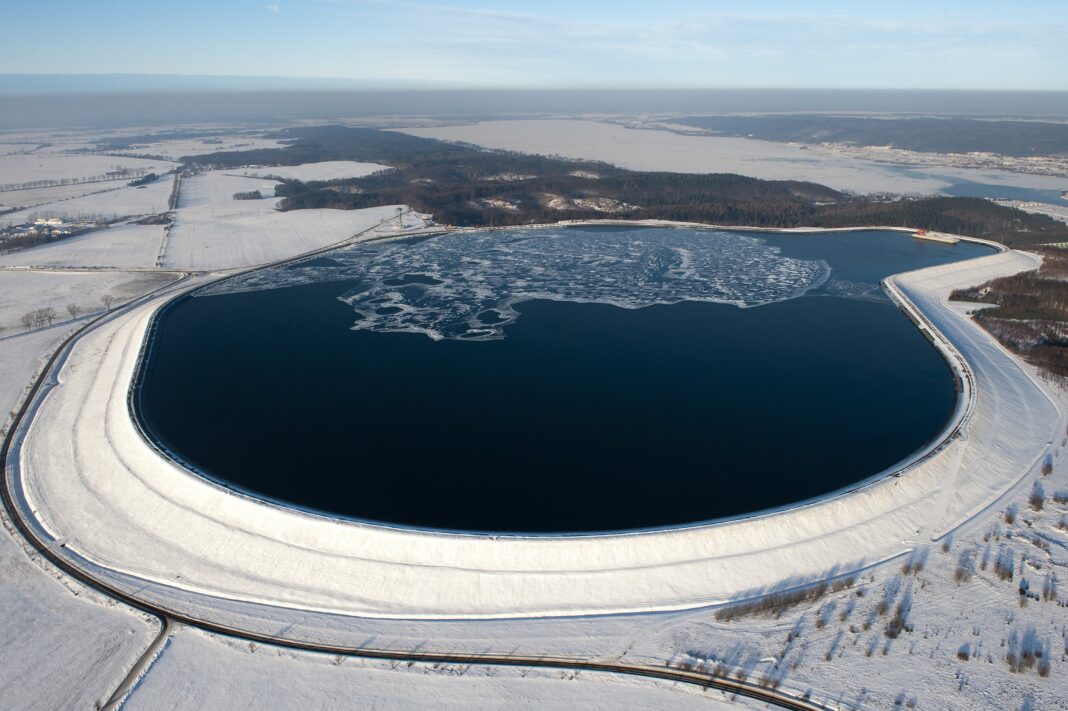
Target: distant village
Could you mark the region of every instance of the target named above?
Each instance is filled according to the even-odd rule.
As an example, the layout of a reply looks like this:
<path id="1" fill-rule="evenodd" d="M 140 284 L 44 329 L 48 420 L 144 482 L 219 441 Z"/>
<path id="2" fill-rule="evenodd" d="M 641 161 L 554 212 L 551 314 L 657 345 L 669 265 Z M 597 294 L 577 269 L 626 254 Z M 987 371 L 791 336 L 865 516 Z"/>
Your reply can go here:
<path id="1" fill-rule="evenodd" d="M 83 233 L 93 229 L 110 226 L 112 220 L 104 215 L 59 216 L 43 211 L 29 215 L 28 221 L 18 224 L 0 225 L 0 254 L 20 249 L 31 247 Z M 0 192 L 10 192 L 35 188 L 94 182 L 108 182 L 135 178 L 126 184 L 131 187 L 142 187 L 159 179 L 158 174 L 145 171 L 118 168 L 105 174 L 86 179 L 66 178 L 59 180 L 42 180 L 0 185 Z M 18 210 L 14 208 L 0 211 L 0 215 Z"/>
<path id="2" fill-rule="evenodd" d="M 30 222 L 8 226 L 0 226 L 0 254 L 73 236 L 96 228 L 107 227 L 109 223 L 103 219 L 66 219 L 58 217 L 39 217 Z"/>

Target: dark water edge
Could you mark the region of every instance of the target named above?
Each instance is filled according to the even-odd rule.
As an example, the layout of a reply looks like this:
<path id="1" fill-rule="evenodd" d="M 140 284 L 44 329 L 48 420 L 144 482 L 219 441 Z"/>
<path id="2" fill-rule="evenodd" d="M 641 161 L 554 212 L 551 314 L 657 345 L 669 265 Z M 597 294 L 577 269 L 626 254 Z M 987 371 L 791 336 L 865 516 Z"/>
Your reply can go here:
<path id="1" fill-rule="evenodd" d="M 814 295 L 751 309 L 692 301 L 627 311 L 610 305 L 539 301 L 518 304 L 521 316 L 502 340 L 474 343 L 409 334 L 350 331 L 354 311 L 337 299 L 352 283 L 330 282 L 263 291 L 181 299 L 160 316 L 154 347 L 145 364 L 138 411 L 151 435 L 210 476 L 264 497 L 354 518 L 422 527 L 478 531 L 561 533 L 651 528 L 700 522 L 789 504 L 852 485 L 897 463 L 937 436 L 955 407 L 956 395 L 948 364 L 890 302 Z M 887 232 L 834 235 L 773 235 L 768 240 L 795 256 L 827 258 L 837 278 L 859 280 L 984 253 L 982 247 L 921 243 Z M 873 268 L 872 249 L 882 258 Z"/>
<path id="2" fill-rule="evenodd" d="M 967 197 L 1029 201 L 1062 206 L 1068 201 L 1062 197 L 1062 191 L 1058 189 L 1031 188 L 997 183 L 985 183 L 963 179 L 958 176 L 939 174 L 936 168 L 918 169 L 912 166 L 890 164 L 885 167 L 901 174 L 918 178 L 939 178 L 947 181 L 951 184 L 939 190 L 939 194 L 956 197 Z"/>

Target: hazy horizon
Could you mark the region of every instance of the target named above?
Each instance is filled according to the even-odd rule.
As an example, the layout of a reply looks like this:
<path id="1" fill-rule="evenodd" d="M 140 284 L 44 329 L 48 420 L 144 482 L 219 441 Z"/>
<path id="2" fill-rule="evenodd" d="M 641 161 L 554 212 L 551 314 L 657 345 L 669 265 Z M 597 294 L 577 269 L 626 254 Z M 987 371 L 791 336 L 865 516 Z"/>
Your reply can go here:
<path id="1" fill-rule="evenodd" d="M 358 118 L 433 117 L 453 120 L 593 114 L 644 114 L 689 115 L 784 113 L 900 114 L 973 116 L 988 118 L 1014 117 L 1059 120 L 1068 120 L 1068 92 L 800 89 L 618 90 L 371 89 L 353 90 L 326 90 L 316 87 L 307 89 L 271 90 L 153 90 L 58 92 L 18 95 L 0 91 L 0 129 L 59 128 L 107 128 L 228 122 L 275 125 L 303 120 L 330 121 Z"/>
<path id="2" fill-rule="evenodd" d="M 932 93 L 971 94 L 1068 95 L 1068 89 L 923 87 L 905 86 L 821 86 L 817 84 L 796 86 L 726 85 L 677 86 L 597 84 L 570 86 L 565 84 L 538 86 L 483 85 L 459 80 L 397 79 L 358 76 L 338 77 L 282 75 L 202 74 L 131 72 L 0 73 L 0 96 L 35 96 L 91 94 L 216 92 L 229 91 L 255 92 L 260 91 L 457 91 L 577 92 L 584 91 L 607 92 L 825 92 L 829 94 L 857 92 L 884 93 Z"/>
<path id="3" fill-rule="evenodd" d="M 1056 0 L 1020 0 L 1007 12 L 1003 2 L 954 0 L 934 6 L 922 0 L 901 0 L 890 7 L 860 5 L 844 0 L 814 0 L 803 5 L 783 0 L 741 6 L 721 0 L 662 0 L 656 3 L 550 0 L 242 0 L 223 3 L 199 0 L 167 5 L 120 0 L 105 4 L 57 0 L 51 3 L 17 3 L 4 13 L 10 31 L 0 63 L 0 128 L 142 125 L 220 121 L 273 123 L 303 119 L 326 120 L 394 115 L 460 117 L 602 113 L 700 114 L 802 112 L 904 113 L 1068 118 L 1068 17 Z"/>

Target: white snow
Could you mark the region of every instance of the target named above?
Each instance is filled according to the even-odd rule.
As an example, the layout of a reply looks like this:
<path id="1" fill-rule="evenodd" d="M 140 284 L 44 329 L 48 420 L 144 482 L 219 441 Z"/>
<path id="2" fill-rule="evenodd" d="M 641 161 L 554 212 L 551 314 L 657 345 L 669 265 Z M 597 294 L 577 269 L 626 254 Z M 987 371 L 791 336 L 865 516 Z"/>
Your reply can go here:
<path id="1" fill-rule="evenodd" d="M 125 168 L 161 174 L 171 170 L 176 166 L 172 161 L 121 157 L 108 155 L 88 154 L 67 155 L 48 152 L 36 153 L 26 154 L 14 154 L 3 156 L 0 160 L 0 185 L 29 182 L 41 180 L 58 180 L 69 179 L 86 180 L 103 175 L 117 168 Z M 107 183 L 93 183 L 97 185 L 104 185 Z"/>
<path id="2" fill-rule="evenodd" d="M 1051 492 L 1068 489 L 1068 468 L 1063 439 L 1057 439 L 1051 475 L 1034 472 L 1016 484 L 996 504 L 950 536 L 930 545 L 916 539 L 913 552 L 858 576 L 853 586 L 781 612 L 769 611 L 726 621 L 709 612 L 699 612 L 666 622 L 650 622 L 626 656 L 636 663 L 685 658 L 692 664 L 721 661 L 730 668 L 777 675 L 788 689 L 812 689 L 818 698 L 845 701 L 849 707 L 898 711 L 912 701 L 921 709 L 1068 709 L 1068 619 L 1063 611 L 1068 601 L 1063 572 L 1068 565 L 1068 504 L 1053 500 Z M 1015 644 L 1018 650 L 1029 637 L 1042 649 L 1049 673 L 1043 677 L 1039 660 L 1030 668 L 1012 672 L 1006 657 Z M 896 639 L 887 634 L 887 626 L 901 605 L 908 625 Z M 1028 502 L 1035 482 L 1047 492 L 1040 511 Z M 998 559 L 1006 561 L 1010 578 L 993 570 Z M 774 666 L 757 664 L 757 660 L 771 656 L 779 660 Z M 1019 594 L 1023 586 L 1033 594 L 1029 597 Z M 916 563 L 908 573 L 903 568 L 909 561 Z M 1062 404 L 1068 392 L 1058 391 Z M 1017 512 L 1010 524 L 1008 511 Z M 1002 422 L 1010 427 L 1011 415 Z M 961 311 L 971 306 L 953 305 Z"/>
<path id="3" fill-rule="evenodd" d="M 335 210 L 323 209 L 280 212 L 275 209 L 278 199 L 271 197 L 258 200 L 233 200 L 234 193 L 257 191 L 273 197 L 274 182 L 259 179 L 208 173 L 183 180 L 175 224 L 166 242 L 162 267 L 176 269 L 209 270 L 262 264 L 336 243 L 395 215 L 397 205 L 359 210 Z"/>
<path id="4" fill-rule="evenodd" d="M 161 458 L 141 439 L 129 417 L 124 396 L 153 306 L 142 306 L 80 340 L 31 427 L 19 459 L 28 503 L 51 535 L 68 539 L 67 548 L 99 568 L 124 574 L 141 589 L 148 583 L 212 597 L 372 617 L 469 618 L 566 615 L 700 608 L 780 584 L 785 577 L 798 582 L 826 577 L 828 571 L 864 568 L 947 533 L 992 505 L 1010 486 L 1036 468 L 1054 432 L 1063 431 L 1061 413 L 1039 385 L 977 327 L 941 301 L 952 288 L 1033 267 L 1035 258 L 1011 252 L 898 277 L 898 285 L 968 355 L 980 394 L 963 435 L 895 478 L 884 479 L 848 494 L 765 516 L 672 531 L 576 538 L 501 538 L 417 532 L 333 520 L 275 507 L 229 493 Z"/>
<path id="5" fill-rule="evenodd" d="M 1007 201 L 1000 203 L 1009 205 L 1030 213 L 1046 215 L 1056 220 L 1063 222 L 1068 222 L 1068 202 L 1062 205 L 1054 205 L 1042 203 L 1018 201 Z"/>
<path id="6" fill-rule="evenodd" d="M 476 144 L 484 147 L 611 163 L 631 170 L 694 173 L 735 173 L 758 178 L 811 181 L 849 192 L 933 193 L 951 184 L 949 178 L 1051 189 L 1068 189 L 1068 179 L 1025 175 L 994 170 L 943 168 L 935 166 L 910 166 L 908 171 L 901 171 L 889 164 L 855 158 L 818 146 L 806 146 L 742 138 L 683 134 L 663 130 L 628 128 L 617 124 L 588 120 L 560 119 L 484 121 L 474 124 L 396 129 L 410 135 Z"/>
<path id="7" fill-rule="evenodd" d="M 225 171 L 229 174 L 251 177 L 292 179 L 306 182 L 361 177 L 383 170 L 390 170 L 390 166 L 350 161 L 325 161 L 291 166 L 279 166 L 252 168 L 246 168 Z"/>
<path id="8" fill-rule="evenodd" d="M 37 218 L 54 217 L 93 219 L 100 218 L 110 220 L 122 217 L 139 216 L 162 213 L 168 209 L 168 200 L 173 188 L 173 176 L 164 176 L 149 185 L 138 187 L 127 186 L 117 189 L 39 205 L 0 216 L 0 225 L 14 225 L 30 222 Z"/>
<path id="9" fill-rule="evenodd" d="M 5 527 L 0 533 L 0 607 L 4 612 L 4 627 L 0 639 L 0 698 L 5 709 L 89 709 L 107 699 L 158 630 L 158 624 L 142 615 L 69 582 L 45 564 L 31 558 Z"/>
<path id="10" fill-rule="evenodd" d="M 271 149 L 285 147 L 276 139 L 263 138 L 257 135 L 208 135 L 203 138 L 171 139 L 141 143 L 122 151 L 135 154 L 159 155 L 175 160 L 187 156 L 199 156 L 219 152 L 248 151 L 262 149 Z"/>
<path id="11" fill-rule="evenodd" d="M 145 293 L 174 279 L 174 275 L 165 273 L 137 272 L 4 270 L 0 272 L 0 326 L 5 334 L 22 331 L 20 320 L 23 314 L 33 310 L 52 307 L 57 313 L 55 320 L 57 324 L 72 318 L 66 308 L 68 304 L 78 305 L 82 314 L 101 310 L 103 306 L 101 297 L 106 294 L 114 296 L 116 306 L 135 296 Z"/>
<path id="12" fill-rule="evenodd" d="M 142 596 L 201 616 L 271 634 L 385 648 L 568 654 L 658 664 L 719 660 L 759 678 L 764 672 L 782 676 L 784 686 L 833 701 L 889 710 L 917 697 L 921 706 L 972 708 L 1063 708 L 1062 608 L 1048 602 L 1017 603 L 1021 574 L 1040 592 L 1044 574 L 1067 566 L 1068 532 L 1056 528 L 1066 509 L 1048 499 L 1044 512 L 1030 512 L 1025 501 L 1050 440 L 1058 449 L 1064 424 L 1061 403 L 971 322 L 943 298 L 952 288 L 1033 267 L 1035 258 L 1012 252 L 896 277 L 896 285 L 965 354 L 979 395 L 962 436 L 904 474 L 839 498 L 751 520 L 656 534 L 540 540 L 421 534 L 314 518 L 231 495 L 161 460 L 134 433 L 125 408 L 125 389 L 150 309 L 142 306 L 81 340 L 35 419 L 18 460 L 27 498 L 45 526 L 98 574 Z M 368 707 L 409 709 L 430 699 L 443 708 L 613 708 L 718 707 L 721 697 L 633 678 L 423 665 L 393 665 L 283 650 L 179 630 L 130 697 L 126 708 Z M 89 706 L 107 696 L 155 631 L 134 614 L 102 605 L 79 586 L 43 574 L 3 533 L 0 544 L 5 584 L 0 585 L 1 609 L 16 610 L 12 635 L 0 636 L 0 694 L 12 708 Z M 802 606 L 782 616 L 720 621 L 705 606 L 861 567 L 856 587 Z M 0 397 L 16 398 L 48 348 L 67 331 L 58 327 L 0 341 Z M 22 294 L 18 309 L 55 290 L 96 295 L 90 282 L 68 289 L 59 277 L 81 278 L 83 273 L 0 271 L 0 294 Z M 1003 657 L 1013 635 L 1018 644 L 1032 626 L 1054 659 L 1053 674 L 1009 673 Z M 988 567 L 964 584 L 952 581 L 959 556 L 969 552 L 976 563 L 1005 545 L 1017 563 L 1014 581 L 999 581 Z M 913 631 L 892 642 L 882 633 L 895 605 L 911 599 Z M 910 550 L 927 560 L 925 572 L 906 577 L 896 572 Z M 1060 457 L 1047 490 L 1068 489 L 1068 468 Z M 96 250 L 73 242 L 72 261 L 91 259 Z M 1015 525 L 997 522 L 1009 503 L 1021 511 Z M 598 617 L 593 612 L 653 610 L 657 613 Z M 964 643 L 978 655 L 967 662 L 956 657 Z M 952 528 L 951 552 L 941 553 L 942 534 Z M 118 241 L 99 245 L 102 255 L 121 251 Z M 890 613 L 878 614 L 876 604 L 890 598 Z M 793 629 L 803 631 L 798 641 L 783 643 Z M 137 275 L 88 274 L 119 280 Z"/>
<path id="13" fill-rule="evenodd" d="M 73 583 L 25 548 L 21 540 L 13 537 L 5 516 L 0 531 L 0 605 L 4 618 L 0 642 L 0 704 L 6 709 L 60 709 L 91 708 L 107 698 L 159 628 L 144 616 Z M 0 338 L 0 430 L 7 427 L 9 414 L 22 399 L 26 386 L 50 354 L 68 333 L 68 328 L 57 327 L 23 335 Z"/>
<path id="14" fill-rule="evenodd" d="M 955 343 L 971 365 L 977 399 L 962 436 L 904 474 L 839 498 L 755 519 L 662 534 L 539 540 L 420 534 L 313 518 L 229 494 L 161 460 L 131 430 L 124 393 L 150 308 L 140 308 L 82 339 L 44 404 L 16 461 L 40 520 L 93 572 L 149 600 L 260 633 L 378 648 L 567 655 L 662 665 L 722 662 L 757 678 L 766 673 L 830 702 L 896 711 L 915 698 L 920 708 L 1067 709 L 1064 607 L 1068 505 L 1050 497 L 1068 489 L 1068 461 L 1062 455 L 1064 393 L 1047 400 L 1048 388 L 962 316 L 967 308 L 943 302 L 950 288 L 1033 267 L 1033 257 L 1010 253 L 898 277 L 895 283 Z M 366 662 L 254 645 L 180 628 L 128 700 L 127 708 L 411 708 L 430 704 L 448 708 L 721 708 L 720 694 L 613 675 Z M 6 529 L 0 532 L 0 606 L 6 621 L 0 640 L 0 704 L 5 708 L 92 708 L 108 697 L 157 630 L 156 622 L 100 597 L 49 567 Z M 124 225 L 0 257 L 0 405 L 4 422 L 45 358 L 70 330 L 67 302 L 99 310 L 101 293 L 129 296 L 156 287 L 172 275 L 75 270 L 154 268 L 164 228 Z M 273 195 L 272 181 L 210 174 L 186 181 L 171 262 L 218 268 L 256 263 L 332 243 L 395 213 L 393 207 L 348 213 L 326 210 L 277 213 L 274 200 L 232 201 L 233 192 L 256 188 Z M 855 586 L 774 616 L 718 620 L 711 605 L 861 567 Z M 744 140 L 738 147 L 703 136 L 745 172 L 796 169 L 817 180 L 841 167 L 823 159 L 803 165 Z M 40 203 L 118 186 L 115 196 L 78 199 L 126 214 L 143 198 L 114 181 L 23 191 Z M 639 165 L 702 166 L 698 143 L 656 151 L 644 145 L 624 148 L 588 145 L 592 158 L 613 150 Z M 1053 672 L 1010 672 L 1004 654 L 1032 637 L 1044 648 Z M 64 176 L 85 157 L 61 152 L 90 144 L 91 134 L 73 133 L 36 152 Z M 22 335 L 21 313 L 50 304 L 60 313 L 55 326 Z M 910 600 L 913 630 L 892 641 L 883 631 L 896 606 Z M 1020 600 L 1021 580 L 1039 594 L 1050 574 L 1061 576 L 1058 601 Z M 1046 487 L 1045 507 L 1035 511 L 1027 503 L 1034 479 Z M 235 135 L 202 151 L 234 150 L 240 141 L 274 141 Z M 1000 580 L 992 569 L 996 558 L 1012 559 L 1013 580 Z M 1055 471 L 1047 478 L 1038 473 L 1044 451 L 1054 451 Z M 862 191 L 887 178 L 875 172 L 846 187 Z M 175 155 L 195 153 L 198 141 L 168 142 Z M 925 559 L 923 572 L 902 574 L 902 560 Z M 968 581 L 953 579 L 961 560 L 973 567 Z M 922 180 L 941 182 L 951 171 L 930 169 Z M 611 135 L 628 130 L 595 123 L 596 132 Z M 319 163 L 310 165 L 305 176 L 330 176 Z M 863 162 L 831 155 L 852 171 Z M 106 167 L 125 159 L 91 155 Z"/>
<path id="15" fill-rule="evenodd" d="M 217 711 L 257 708 L 274 709 L 400 709 L 429 708 L 462 711 L 480 709 L 581 709 L 613 711 L 620 709 L 701 709 L 707 711 L 725 711 L 738 708 L 716 691 L 703 691 L 697 688 L 611 674 L 534 669 L 376 662 L 248 644 L 184 629 L 172 635 L 171 641 L 123 707 L 129 711 L 155 711 L 165 709 L 201 709 Z"/>
<path id="16" fill-rule="evenodd" d="M 21 208 L 32 207 L 48 203 L 53 203 L 85 195 L 95 194 L 124 189 L 128 181 L 119 180 L 103 182 L 85 183 L 0 192 L 0 208 Z"/>
<path id="17" fill-rule="evenodd" d="M 0 266 L 59 267 L 111 268 L 150 269 L 154 267 L 164 234 L 164 227 L 160 225 L 125 224 L 99 229 L 41 246 L 0 255 Z"/>

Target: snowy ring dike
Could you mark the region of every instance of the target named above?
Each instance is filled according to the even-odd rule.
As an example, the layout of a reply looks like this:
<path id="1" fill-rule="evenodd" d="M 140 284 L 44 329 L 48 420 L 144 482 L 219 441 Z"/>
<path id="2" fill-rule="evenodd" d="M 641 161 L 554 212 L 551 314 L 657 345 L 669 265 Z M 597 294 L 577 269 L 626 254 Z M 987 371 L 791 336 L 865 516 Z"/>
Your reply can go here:
<path id="1" fill-rule="evenodd" d="M 138 305 L 78 337 L 48 376 L 56 384 L 42 390 L 16 436 L 7 465 L 20 511 L 52 549 L 91 576 L 167 609 L 212 616 L 222 604 L 272 614 L 261 607 L 386 618 L 488 618 L 558 616 L 698 608 L 861 570 L 930 543 L 996 508 L 1002 498 L 1034 476 L 1064 424 L 1065 415 L 1038 379 L 945 299 L 952 289 L 1035 267 L 1034 256 L 1009 252 L 894 276 L 886 284 L 898 303 L 926 321 L 931 338 L 970 366 L 959 373 L 971 396 L 961 399 L 948 440 L 934 442 L 902 471 L 814 501 L 738 519 L 657 531 L 581 536 L 504 537 L 409 530 L 336 519 L 273 505 L 221 488 L 162 456 L 141 434 L 130 414 L 128 396 L 152 319 L 175 293 Z"/>

